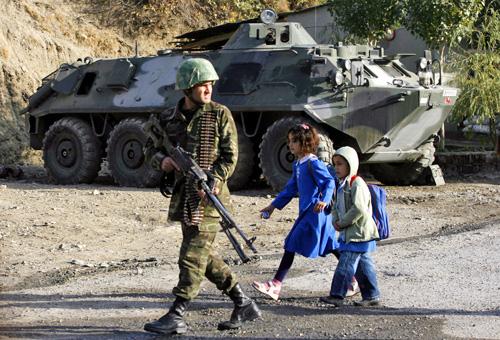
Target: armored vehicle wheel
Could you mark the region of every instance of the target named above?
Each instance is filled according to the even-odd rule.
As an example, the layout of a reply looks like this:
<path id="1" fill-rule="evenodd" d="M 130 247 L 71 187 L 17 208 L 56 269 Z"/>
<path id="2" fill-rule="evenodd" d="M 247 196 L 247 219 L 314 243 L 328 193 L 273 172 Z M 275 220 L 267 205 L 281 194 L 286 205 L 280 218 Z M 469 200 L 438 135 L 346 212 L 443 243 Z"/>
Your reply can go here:
<path id="1" fill-rule="evenodd" d="M 292 164 L 294 160 L 294 156 L 290 152 L 287 145 L 287 133 L 290 128 L 301 123 L 307 123 L 313 126 L 317 129 L 320 139 L 320 144 L 318 147 L 318 157 L 325 162 L 331 163 L 334 152 L 333 144 L 326 132 L 306 119 L 299 117 L 288 117 L 277 121 L 267 129 L 267 132 L 263 135 L 259 153 L 260 167 L 265 178 L 268 183 L 274 190 L 279 191 L 285 186 L 292 172 Z"/>
<path id="2" fill-rule="evenodd" d="M 43 141 L 43 153 L 44 165 L 50 177 L 58 184 L 66 184 L 91 183 L 97 176 L 100 166 L 102 150 L 100 141 L 94 133 L 91 127 L 87 123 L 80 119 L 79 118 L 63 118 L 53 123 L 47 132 Z"/>
<path id="3" fill-rule="evenodd" d="M 143 148 L 147 141 L 147 137 L 144 131 L 144 125 L 147 120 L 136 118 L 128 118 L 123 120 L 117 125 L 112 130 L 107 141 L 107 149 L 106 149 L 109 168 L 114 179 L 120 186 L 141 187 L 149 187 L 158 186 L 162 173 L 153 169 L 149 164 L 144 163 L 144 159 Z"/>
<path id="4" fill-rule="evenodd" d="M 255 153 L 254 155 L 253 145 L 251 141 L 244 133 L 242 128 L 237 124 L 238 132 L 238 160 L 234 171 L 228 182 L 229 189 L 234 191 L 242 189 L 248 182 L 252 174 L 254 166 L 254 161 Z"/>
<path id="5" fill-rule="evenodd" d="M 385 184 L 390 185 L 405 185 L 426 184 L 423 182 L 423 175 L 425 168 L 429 167 L 434 161 L 434 157 L 435 149 L 433 141 L 428 141 L 417 149 L 423 152 L 422 156 L 418 160 L 413 162 L 399 163 L 373 164 L 370 165 L 370 172 L 376 179 Z"/>

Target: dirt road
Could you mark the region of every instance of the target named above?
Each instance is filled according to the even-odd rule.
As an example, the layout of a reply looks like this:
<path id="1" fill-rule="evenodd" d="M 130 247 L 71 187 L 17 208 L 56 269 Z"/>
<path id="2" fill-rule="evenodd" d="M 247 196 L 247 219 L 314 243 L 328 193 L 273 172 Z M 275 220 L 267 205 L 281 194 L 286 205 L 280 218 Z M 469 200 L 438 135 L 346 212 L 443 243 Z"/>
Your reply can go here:
<path id="1" fill-rule="evenodd" d="M 250 236 L 257 235 L 258 259 L 248 264 L 233 266 L 247 292 L 257 298 L 265 317 L 235 332 L 218 332 L 216 324 L 230 315 L 231 302 L 206 281 L 186 318 L 190 327 L 186 338 L 335 338 L 498 338 L 500 333 L 500 196 L 500 174 L 490 174 L 452 181 L 441 187 L 386 187 L 393 235 L 389 240 L 381 242 L 375 255 L 384 307 L 368 309 L 351 306 L 333 308 L 320 303 L 318 298 L 327 294 L 336 262 L 334 256 L 311 261 L 298 257 L 283 288 L 282 299 L 278 302 L 264 299 L 250 288 L 250 281 L 271 278 L 281 256 L 283 241 L 297 213 L 297 203 L 292 203 L 282 211 L 277 211 L 270 220 L 258 219 L 258 210 L 268 204 L 274 194 L 266 188 L 236 192 L 233 196 L 234 216 Z M 45 185 L 44 179 L 29 178 L 21 181 L 0 181 L 0 288 L 0 335 L 11 338 L 90 339 L 147 339 L 155 336 L 142 331 L 143 324 L 162 315 L 172 299 L 171 290 L 176 282 L 177 272 L 176 257 L 180 240 L 180 228 L 165 221 L 167 202 L 156 190 L 121 188 L 109 184 L 66 186 Z M 220 233 L 218 251 L 233 263 L 237 256 Z"/>

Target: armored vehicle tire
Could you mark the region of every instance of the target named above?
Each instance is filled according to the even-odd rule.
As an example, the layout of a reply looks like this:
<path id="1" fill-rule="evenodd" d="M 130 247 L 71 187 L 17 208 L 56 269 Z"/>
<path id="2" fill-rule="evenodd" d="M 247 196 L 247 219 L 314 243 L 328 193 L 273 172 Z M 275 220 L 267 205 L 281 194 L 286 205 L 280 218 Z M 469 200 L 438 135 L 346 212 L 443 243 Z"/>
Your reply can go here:
<path id="1" fill-rule="evenodd" d="M 432 141 L 428 141 L 418 148 L 418 149 L 422 151 L 422 155 L 418 160 L 413 162 L 399 163 L 373 164 L 370 165 L 370 172 L 379 181 L 387 185 L 408 185 L 425 184 L 424 173 L 425 168 L 429 167 L 434 161 L 435 148 Z"/>
<path id="2" fill-rule="evenodd" d="M 62 118 L 51 125 L 45 136 L 43 143 L 43 153 L 44 165 L 50 177 L 58 184 L 67 184 L 90 183 L 97 177 L 100 166 L 102 150 L 100 141 L 94 133 L 90 125 L 78 118 Z"/>
<path id="3" fill-rule="evenodd" d="M 279 120 L 272 124 L 263 135 L 259 153 L 260 167 L 264 177 L 268 183 L 274 190 L 279 191 L 284 187 L 289 179 L 292 172 L 292 165 L 295 157 L 290 152 L 287 145 L 287 133 L 291 127 L 301 123 L 307 123 L 315 127 L 319 133 L 320 142 L 317 153 L 318 157 L 325 162 L 331 163 L 334 152 L 333 144 L 326 132 L 305 118 L 299 117 L 288 117 Z"/>
<path id="4" fill-rule="evenodd" d="M 253 171 L 254 167 L 254 161 L 255 153 L 254 155 L 253 145 L 251 141 L 244 133 L 242 128 L 237 124 L 238 134 L 238 159 L 235 170 L 231 176 L 228 181 L 228 186 L 230 190 L 234 191 L 241 190 L 249 181 Z"/>
<path id="5" fill-rule="evenodd" d="M 123 120 L 113 128 L 108 138 L 106 151 L 109 169 L 115 182 L 121 186 L 136 187 L 153 187 L 159 184 L 162 172 L 155 170 L 148 164 L 144 162 L 143 148 L 147 142 L 147 137 L 144 131 L 144 125 L 147 120 L 136 118 L 128 118 Z"/>

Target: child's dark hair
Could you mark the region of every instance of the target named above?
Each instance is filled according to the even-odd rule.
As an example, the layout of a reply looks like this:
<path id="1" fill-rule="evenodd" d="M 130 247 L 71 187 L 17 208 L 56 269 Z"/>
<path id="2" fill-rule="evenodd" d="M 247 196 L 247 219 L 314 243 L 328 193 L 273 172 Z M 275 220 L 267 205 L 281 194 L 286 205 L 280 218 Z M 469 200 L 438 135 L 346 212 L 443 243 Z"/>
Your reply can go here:
<path id="1" fill-rule="evenodd" d="M 287 136 L 291 136 L 294 140 L 298 141 L 301 146 L 303 153 L 316 153 L 319 142 L 319 137 L 317 132 L 315 128 L 310 125 L 306 123 L 301 123 L 289 129 Z"/>

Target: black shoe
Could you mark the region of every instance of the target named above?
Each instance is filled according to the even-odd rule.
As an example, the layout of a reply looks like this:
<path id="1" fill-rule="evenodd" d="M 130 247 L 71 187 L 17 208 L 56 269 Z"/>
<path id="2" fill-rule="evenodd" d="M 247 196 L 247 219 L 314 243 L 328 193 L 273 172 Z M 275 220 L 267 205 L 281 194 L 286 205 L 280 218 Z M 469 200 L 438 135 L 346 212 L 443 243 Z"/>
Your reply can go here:
<path id="1" fill-rule="evenodd" d="M 261 312 L 255 302 L 244 294 L 239 284 L 237 284 L 228 294 L 232 301 L 234 302 L 235 306 L 229 321 L 222 322 L 218 324 L 218 329 L 221 330 L 236 329 L 241 327 L 244 322 L 251 321 L 256 319 L 261 318 Z"/>
<path id="2" fill-rule="evenodd" d="M 144 330 L 151 332 L 170 335 L 171 334 L 184 334 L 187 330 L 187 326 L 183 318 L 188 306 L 189 301 L 179 297 L 177 297 L 169 311 L 169 312 L 156 321 L 149 323 L 144 324 Z"/>
<path id="3" fill-rule="evenodd" d="M 169 312 L 158 320 L 150 323 L 146 323 L 144 326 L 144 330 L 151 332 L 168 335 L 175 334 L 184 334 L 187 330 L 187 326 L 185 322 L 182 317 L 172 312 Z"/>
<path id="4" fill-rule="evenodd" d="M 344 305 L 345 303 L 344 299 L 343 299 L 339 297 L 328 295 L 330 296 L 322 297 L 321 296 L 320 301 L 328 304 L 333 305 L 336 307 L 340 307 Z"/>
<path id="5" fill-rule="evenodd" d="M 358 301 L 354 301 L 354 305 L 356 306 L 365 307 L 376 307 L 381 306 L 381 302 L 379 298 L 374 298 L 376 299 L 365 300 L 365 299 Z"/>
<path id="6" fill-rule="evenodd" d="M 218 330 L 223 330 L 236 329 L 241 327 L 244 322 L 251 321 L 256 319 L 261 318 L 261 314 L 260 310 L 253 300 L 249 305 L 242 307 L 235 306 L 229 321 L 225 321 L 218 324 Z"/>

